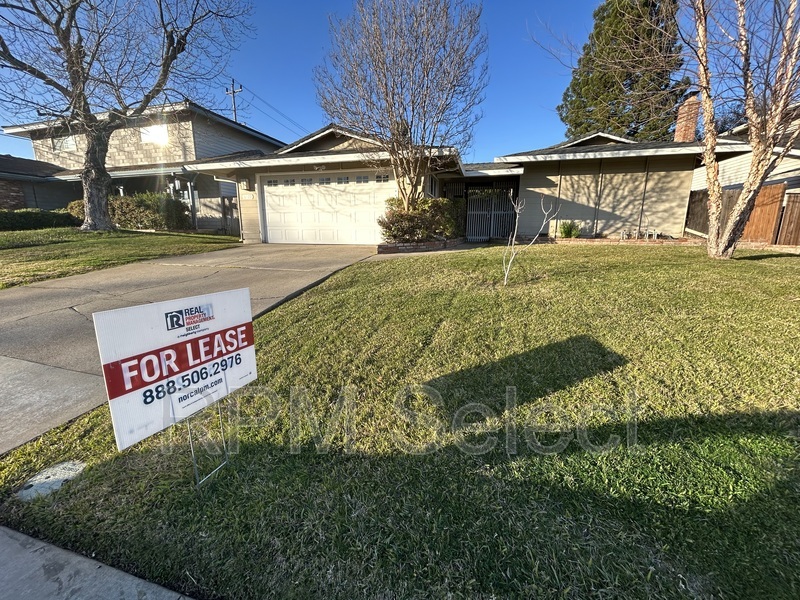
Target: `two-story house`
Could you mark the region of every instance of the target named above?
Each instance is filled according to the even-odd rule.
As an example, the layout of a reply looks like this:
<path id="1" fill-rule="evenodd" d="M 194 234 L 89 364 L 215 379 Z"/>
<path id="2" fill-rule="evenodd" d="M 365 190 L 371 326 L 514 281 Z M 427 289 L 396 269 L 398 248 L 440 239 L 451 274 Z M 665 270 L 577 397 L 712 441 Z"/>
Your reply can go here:
<path id="1" fill-rule="evenodd" d="M 113 181 L 113 192 L 123 194 L 147 191 L 171 191 L 190 205 L 195 226 L 199 229 L 234 231 L 239 229 L 234 219 L 236 191 L 235 183 L 216 178 L 212 175 L 186 172 L 183 167 L 213 158 L 254 154 L 270 154 L 285 144 L 281 141 L 202 107 L 189 101 L 151 107 L 134 125 L 115 131 L 111 136 L 106 166 Z M 47 183 L 63 182 L 62 194 L 51 190 L 49 204 L 42 208 L 55 208 L 77 198 L 75 185 L 79 180 L 85 149 L 85 138 L 76 131 L 70 131 L 66 126 L 51 121 L 3 127 L 6 134 L 29 138 L 32 143 L 36 161 L 57 166 L 56 170 L 48 168 Z M 42 206 L 29 193 L 25 200 L 27 206 Z"/>

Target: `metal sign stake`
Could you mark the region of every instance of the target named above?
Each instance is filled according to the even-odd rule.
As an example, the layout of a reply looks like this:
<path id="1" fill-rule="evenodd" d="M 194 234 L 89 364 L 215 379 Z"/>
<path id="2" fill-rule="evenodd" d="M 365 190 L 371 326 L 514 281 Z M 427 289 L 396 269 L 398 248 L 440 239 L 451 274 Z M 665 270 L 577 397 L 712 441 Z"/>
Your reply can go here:
<path id="1" fill-rule="evenodd" d="M 221 403 L 217 401 L 218 414 L 222 443 L 224 454 L 224 460 L 215 468 L 201 479 L 200 476 L 193 439 L 193 434 L 191 424 L 192 418 L 186 420 L 189 437 L 190 448 L 193 464 L 196 486 L 198 488 L 226 465 L 228 464 L 230 457 L 227 443 L 225 435 L 223 420 L 221 408 Z"/>

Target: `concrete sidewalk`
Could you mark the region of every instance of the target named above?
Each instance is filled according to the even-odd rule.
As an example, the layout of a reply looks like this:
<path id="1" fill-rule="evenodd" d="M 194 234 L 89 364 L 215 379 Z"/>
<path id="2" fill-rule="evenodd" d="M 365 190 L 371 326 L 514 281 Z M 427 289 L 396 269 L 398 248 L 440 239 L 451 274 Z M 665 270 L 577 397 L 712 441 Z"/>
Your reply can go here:
<path id="1" fill-rule="evenodd" d="M 189 600 L 188 597 L 107 566 L 84 556 L 61 549 L 4 527 L 0 527 L 0 597 L 17 600 L 50 600 L 76 598 L 83 600 Z"/>
<path id="2" fill-rule="evenodd" d="M 0 448 L 1 454 L 107 401 L 92 319 L 94 312 L 239 288 L 250 288 L 253 316 L 258 315 L 329 276 L 336 271 L 375 254 L 375 248 L 367 246 L 314 246 L 258 244 L 201 254 L 158 259 L 4 290 L 0 290 Z"/>

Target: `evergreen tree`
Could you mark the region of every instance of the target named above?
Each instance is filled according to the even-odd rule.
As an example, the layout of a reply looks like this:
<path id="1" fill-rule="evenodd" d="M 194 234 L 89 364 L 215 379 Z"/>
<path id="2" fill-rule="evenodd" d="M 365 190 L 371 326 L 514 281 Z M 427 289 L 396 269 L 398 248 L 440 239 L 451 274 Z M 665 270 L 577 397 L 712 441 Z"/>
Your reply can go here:
<path id="1" fill-rule="evenodd" d="M 572 75 L 572 79 L 557 110 L 561 119 L 567 126 L 567 137 L 572 138 L 599 131 L 630 137 L 640 141 L 671 139 L 677 108 L 689 84 L 689 79 L 676 77 L 683 65 L 676 18 L 678 0 L 606 0 L 594 11 L 594 28 Z"/>

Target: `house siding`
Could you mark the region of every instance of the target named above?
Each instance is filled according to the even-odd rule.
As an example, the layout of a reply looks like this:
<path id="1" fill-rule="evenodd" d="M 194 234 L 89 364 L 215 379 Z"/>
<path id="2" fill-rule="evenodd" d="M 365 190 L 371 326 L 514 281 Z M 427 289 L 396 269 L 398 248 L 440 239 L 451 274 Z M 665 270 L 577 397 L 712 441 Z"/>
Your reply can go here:
<path id="1" fill-rule="evenodd" d="M 543 202 L 546 209 L 558 203 L 559 195 L 559 165 L 547 163 L 548 164 L 534 164 L 527 166 L 520 178 L 520 188 L 519 197 L 525 202 L 525 207 L 519 217 L 519 231 L 521 235 L 535 235 L 540 229 L 544 217 L 541 208 Z"/>
<path id="2" fill-rule="evenodd" d="M 541 201 L 543 195 L 546 209 L 554 202 L 559 206 L 558 222 L 572 220 L 580 225 L 583 235 L 616 235 L 625 230 L 639 229 L 651 228 L 676 237 L 682 235 L 686 207 L 691 186 L 694 157 L 658 158 L 646 158 L 591 160 L 527 165 L 520 179 L 521 195 L 526 205 L 520 217 L 520 235 L 535 235 L 541 228 L 543 217 Z"/>
<path id="3" fill-rule="evenodd" d="M 645 201 L 643 209 L 642 228 L 652 228 L 675 237 L 681 237 L 683 233 L 689 195 L 691 190 L 692 172 L 695 161 L 695 156 L 671 158 L 651 158 L 649 162 L 649 171 Z"/>
<path id="4" fill-rule="evenodd" d="M 622 161 L 615 161 L 603 169 L 601 195 L 602 200 L 596 211 L 596 232 L 608 235 L 618 235 L 624 230 L 636 230 L 639 226 L 645 190 L 645 186 L 650 182 L 647 176 L 647 159 L 633 159 Z"/>
<path id="5" fill-rule="evenodd" d="M 594 235 L 595 207 L 598 201 L 598 195 L 601 178 L 601 161 L 588 161 L 579 163 L 565 163 L 562 168 L 561 196 L 559 220 L 574 220 L 580 227 L 583 235 Z"/>
<path id="6" fill-rule="evenodd" d="M 719 174 L 720 182 L 723 188 L 740 188 L 747 177 L 752 160 L 752 154 L 747 154 L 741 156 L 719 161 Z M 794 193 L 800 191 L 800 158 L 784 158 L 767 180 L 768 183 L 787 183 L 787 191 Z M 694 170 L 692 181 L 692 191 L 708 189 L 705 165 Z"/>
<path id="7" fill-rule="evenodd" d="M 375 151 L 380 149 L 376 145 L 365 141 L 343 135 L 337 135 L 334 133 L 329 133 L 317 139 L 302 145 L 297 151 L 302 152 L 309 152 L 338 151 L 350 150 L 357 151 L 363 150 L 368 151 Z M 286 155 L 292 155 L 290 150 Z"/>
<path id="8" fill-rule="evenodd" d="M 172 117 L 167 123 L 167 144 L 163 146 L 152 143 L 142 143 L 141 138 L 141 131 L 138 126 L 114 131 L 110 138 L 106 163 L 106 167 L 115 167 L 188 161 L 196 159 L 192 130 L 192 124 L 188 117 L 181 117 L 179 121 Z M 54 151 L 51 132 L 40 132 L 31 137 L 36 160 L 48 162 L 70 169 L 82 169 L 87 143 L 83 135 L 75 135 L 76 149 L 67 151 Z"/>
<path id="9" fill-rule="evenodd" d="M 200 115 L 196 115 L 192 120 L 192 129 L 195 154 L 197 159 L 209 158 L 246 150 L 261 150 L 267 153 L 275 151 L 280 146 L 257 139 L 249 135 L 218 123 Z"/>
<path id="10" fill-rule="evenodd" d="M 198 176 L 194 183 L 194 188 L 197 195 L 196 209 L 197 213 L 197 229 L 211 229 L 213 230 L 224 229 L 225 224 L 223 221 L 220 188 L 219 183 L 214 180 L 212 176 Z"/>

